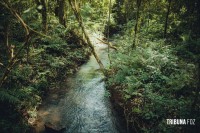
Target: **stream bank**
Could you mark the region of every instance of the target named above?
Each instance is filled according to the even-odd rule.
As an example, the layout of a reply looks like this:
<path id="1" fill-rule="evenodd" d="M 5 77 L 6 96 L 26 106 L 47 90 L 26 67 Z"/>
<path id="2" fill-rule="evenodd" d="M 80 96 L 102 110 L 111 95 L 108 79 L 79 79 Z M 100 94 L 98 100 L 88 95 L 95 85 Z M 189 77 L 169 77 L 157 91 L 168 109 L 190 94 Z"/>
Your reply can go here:
<path id="1" fill-rule="evenodd" d="M 56 90 L 49 94 L 43 102 L 38 111 L 38 120 L 35 126 L 36 133 L 41 133 L 45 131 L 45 125 L 52 125 L 51 128 L 58 130 L 64 129 L 63 132 L 68 133 L 85 133 L 89 132 L 118 133 L 125 133 L 126 129 L 122 125 L 121 121 L 113 108 L 109 98 L 109 97 L 105 95 L 109 94 L 105 88 L 105 84 L 103 80 L 104 76 L 99 70 L 99 66 L 94 57 L 91 54 L 89 61 L 81 66 L 76 74 L 66 78 L 60 85 L 59 89 Z M 90 34 L 90 38 L 95 47 L 96 52 L 106 68 L 109 64 L 107 53 L 107 45 L 100 42 L 97 38 L 102 38 L 101 34 Z"/>
<path id="2" fill-rule="evenodd" d="M 91 54 L 90 50 L 84 47 L 85 43 L 81 38 L 80 34 L 76 31 L 75 30 L 71 30 L 65 34 L 66 35 L 57 39 L 59 40 L 47 40 L 45 45 L 45 51 L 41 56 L 45 69 L 48 72 L 43 72 L 41 76 L 41 77 L 45 81 L 41 83 L 39 95 L 40 96 L 42 100 L 37 105 L 32 108 L 28 110 L 24 110 L 23 114 L 28 122 L 31 131 L 28 130 L 27 132 L 37 132 L 37 130 L 35 130 L 35 126 L 41 121 L 41 118 L 37 116 L 37 111 L 40 107 L 40 105 L 42 101 L 42 105 L 46 104 L 47 99 L 52 99 L 52 101 L 56 101 L 58 99 L 62 97 L 62 93 L 66 90 L 62 88 L 61 84 L 67 80 L 65 78 L 76 73 L 81 65 L 88 61 L 89 58 Z M 43 40 L 38 40 L 37 44 L 44 43 Z"/>

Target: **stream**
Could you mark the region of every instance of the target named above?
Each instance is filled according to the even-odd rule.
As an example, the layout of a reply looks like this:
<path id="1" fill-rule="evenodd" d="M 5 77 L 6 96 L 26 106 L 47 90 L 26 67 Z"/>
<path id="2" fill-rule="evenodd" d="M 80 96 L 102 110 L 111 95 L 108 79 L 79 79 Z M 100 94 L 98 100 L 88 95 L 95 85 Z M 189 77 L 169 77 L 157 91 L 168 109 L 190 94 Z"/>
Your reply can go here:
<path id="1" fill-rule="evenodd" d="M 65 128 L 63 133 L 123 133 L 127 131 L 123 128 L 121 123 L 114 110 L 108 96 L 107 97 L 108 92 L 105 89 L 105 84 L 103 80 L 104 77 L 102 73 L 100 72 L 98 63 L 96 61 L 93 55 L 91 55 L 87 63 L 82 65 L 77 73 L 71 77 L 67 77 L 66 81 L 61 85 L 60 89 L 55 90 L 49 94 L 42 104 L 38 111 L 38 117 L 41 119 L 37 122 L 36 131 L 38 133 L 42 133 L 45 129 L 44 124 L 49 123 L 56 128 Z M 92 42 L 95 47 L 96 52 L 100 58 L 106 68 L 109 64 L 107 52 L 107 45 L 102 43 L 97 39 L 103 37 L 99 34 L 95 34 L 93 33 L 90 37 Z"/>

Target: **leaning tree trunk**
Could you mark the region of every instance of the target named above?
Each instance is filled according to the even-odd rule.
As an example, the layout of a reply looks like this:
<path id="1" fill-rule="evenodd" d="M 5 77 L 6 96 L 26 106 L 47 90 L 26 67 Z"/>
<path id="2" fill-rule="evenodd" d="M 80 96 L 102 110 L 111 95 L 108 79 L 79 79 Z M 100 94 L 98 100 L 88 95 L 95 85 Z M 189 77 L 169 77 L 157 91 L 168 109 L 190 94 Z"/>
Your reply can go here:
<path id="1" fill-rule="evenodd" d="M 83 24 L 81 15 L 80 14 L 78 6 L 77 8 L 76 0 L 74 4 L 72 1 L 73 0 L 69 0 L 69 3 L 71 6 L 77 20 L 82 30 L 88 45 L 90 47 L 91 51 L 99 65 L 101 70 L 104 74 L 105 76 L 104 66 L 103 64 L 96 53 L 93 45 L 92 44 L 88 35 Z"/>

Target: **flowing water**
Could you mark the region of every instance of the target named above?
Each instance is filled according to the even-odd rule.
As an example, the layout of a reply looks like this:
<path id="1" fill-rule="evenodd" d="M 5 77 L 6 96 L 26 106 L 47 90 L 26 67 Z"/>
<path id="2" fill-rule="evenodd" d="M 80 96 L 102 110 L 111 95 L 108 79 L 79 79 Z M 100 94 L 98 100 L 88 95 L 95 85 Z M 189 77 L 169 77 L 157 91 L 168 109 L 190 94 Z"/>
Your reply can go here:
<path id="1" fill-rule="evenodd" d="M 50 123 L 56 127 L 65 127 L 65 133 L 118 133 L 125 132 L 121 126 L 117 117 L 111 105 L 109 98 L 106 96 L 107 92 L 105 89 L 105 84 L 103 80 L 103 74 L 99 71 L 99 67 L 94 57 L 95 56 L 91 56 L 89 60 L 86 64 L 82 65 L 80 69 L 74 76 L 67 78 L 66 83 L 58 90 L 49 95 L 40 108 L 38 114 L 41 119 L 36 129 L 38 133 L 44 130 L 44 123 Z M 97 53 L 104 65 L 104 66 L 108 66 L 107 45 L 103 44 L 95 38 L 97 37 L 101 37 L 94 33 L 90 38 L 94 45 Z"/>

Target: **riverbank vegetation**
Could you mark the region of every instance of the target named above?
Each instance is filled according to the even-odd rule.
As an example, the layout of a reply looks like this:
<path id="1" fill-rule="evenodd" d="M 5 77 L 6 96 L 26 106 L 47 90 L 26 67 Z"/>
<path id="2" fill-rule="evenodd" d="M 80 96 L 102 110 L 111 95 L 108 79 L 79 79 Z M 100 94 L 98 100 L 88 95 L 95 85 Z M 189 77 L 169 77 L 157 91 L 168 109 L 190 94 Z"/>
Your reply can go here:
<path id="1" fill-rule="evenodd" d="M 90 54 L 94 55 L 101 69 L 106 76 L 106 84 L 112 100 L 118 109 L 126 119 L 127 128 L 127 132 L 197 132 L 200 119 L 199 115 L 200 105 L 199 97 L 200 79 L 200 5 L 199 0 L 134 0 L 104 0 L 100 1 L 94 0 L 51 0 L 53 1 L 41 0 L 28 1 L 22 0 L 2 0 L 0 3 L 0 85 L 0 128 L 1 132 L 30 132 L 30 125 L 33 124 L 37 116 L 37 108 L 50 89 L 58 88 L 58 82 L 63 80 L 78 70 L 78 67 L 88 60 Z M 93 47 L 88 35 L 88 29 L 92 32 L 98 31 L 104 33 L 105 37 L 102 41 L 108 45 L 108 54 L 111 66 L 105 69 Z M 167 125 L 166 119 L 196 119 L 195 126 L 189 125 L 177 126 Z M 110 50 L 113 47 L 115 51 Z"/>
<path id="2" fill-rule="evenodd" d="M 114 34 L 112 39 L 115 44 L 117 44 L 118 50 L 112 54 L 111 59 L 112 60 L 110 69 L 108 69 L 108 78 L 107 85 L 110 90 L 111 98 L 117 106 L 121 108 L 127 122 L 127 130 L 138 132 L 195 132 L 200 131 L 198 127 L 200 118 L 199 116 L 200 104 L 199 106 L 200 70 L 199 58 L 200 50 L 199 40 L 200 34 L 200 15 L 199 17 L 200 2 L 196 0 L 192 1 L 155 0 L 151 1 L 145 0 L 116 0 L 113 6 L 112 10 L 114 22 L 109 27 Z M 196 119 L 196 126 L 192 125 L 188 126 L 167 125 L 167 119 L 192 119 Z"/>
<path id="3" fill-rule="evenodd" d="M 23 1 L 15 0 L 2 0 L 0 3 L 1 6 L 0 11 L 0 69 L 0 104 L 1 108 L 0 119 L 0 129 L 2 133 L 15 132 L 30 132 L 29 127 L 32 126 L 37 118 L 37 108 L 41 103 L 44 96 L 48 94 L 49 90 L 59 87 L 59 82 L 65 79 L 70 75 L 75 73 L 80 65 L 87 61 L 92 51 L 91 47 L 87 47 L 88 42 L 83 35 L 70 4 L 69 2 L 64 0 L 51 1 L 41 0 L 29 1 L 21 0 Z M 87 26 L 92 30 L 101 25 L 96 21 L 97 26 L 93 27 L 93 23 L 90 21 L 91 17 L 96 18 L 98 13 L 102 15 L 104 13 L 101 9 L 97 13 L 93 14 L 94 11 L 89 3 L 79 2 L 79 5 L 85 5 L 81 8 L 83 17 L 83 21 L 87 22 Z M 100 6 L 95 1 L 96 7 Z"/>

